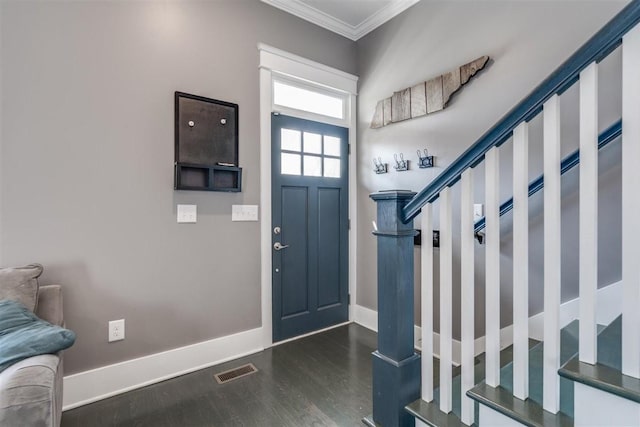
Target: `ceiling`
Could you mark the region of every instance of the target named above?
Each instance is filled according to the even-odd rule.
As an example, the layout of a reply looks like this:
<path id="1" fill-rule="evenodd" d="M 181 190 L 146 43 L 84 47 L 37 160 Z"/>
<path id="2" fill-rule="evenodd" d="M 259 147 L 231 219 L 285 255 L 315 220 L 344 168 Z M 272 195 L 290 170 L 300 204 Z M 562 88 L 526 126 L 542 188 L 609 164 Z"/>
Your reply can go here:
<path id="1" fill-rule="evenodd" d="M 263 2 L 280 9 L 355 41 L 367 34 L 419 1 L 420 0 L 262 0 Z"/>

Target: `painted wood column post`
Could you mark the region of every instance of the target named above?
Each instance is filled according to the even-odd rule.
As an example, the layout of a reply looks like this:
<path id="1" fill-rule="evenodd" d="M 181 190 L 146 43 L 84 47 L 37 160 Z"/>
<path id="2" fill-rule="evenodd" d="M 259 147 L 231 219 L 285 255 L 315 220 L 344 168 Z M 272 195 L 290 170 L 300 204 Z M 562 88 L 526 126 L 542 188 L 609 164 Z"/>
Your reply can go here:
<path id="1" fill-rule="evenodd" d="M 413 227 L 413 220 L 405 224 L 401 220 L 402 209 L 415 193 L 407 191 L 395 190 L 375 193 L 370 196 L 377 204 L 377 230 L 373 232 L 377 237 L 378 309 L 378 349 L 372 354 L 373 362 L 373 422 L 384 427 L 414 426 L 415 419 L 405 411 L 404 407 L 420 397 L 420 356 L 414 352 L 414 247 L 413 238 L 416 233 Z"/>

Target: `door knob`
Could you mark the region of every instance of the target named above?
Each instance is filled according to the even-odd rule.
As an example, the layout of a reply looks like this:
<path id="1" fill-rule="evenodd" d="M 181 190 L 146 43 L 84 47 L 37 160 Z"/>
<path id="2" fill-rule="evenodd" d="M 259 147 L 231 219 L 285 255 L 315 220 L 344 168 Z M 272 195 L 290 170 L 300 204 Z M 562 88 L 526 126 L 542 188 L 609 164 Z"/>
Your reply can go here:
<path id="1" fill-rule="evenodd" d="M 274 243 L 274 246 L 273 246 L 276 251 L 279 251 L 288 247 L 290 246 L 288 245 L 283 245 L 279 242 Z"/>

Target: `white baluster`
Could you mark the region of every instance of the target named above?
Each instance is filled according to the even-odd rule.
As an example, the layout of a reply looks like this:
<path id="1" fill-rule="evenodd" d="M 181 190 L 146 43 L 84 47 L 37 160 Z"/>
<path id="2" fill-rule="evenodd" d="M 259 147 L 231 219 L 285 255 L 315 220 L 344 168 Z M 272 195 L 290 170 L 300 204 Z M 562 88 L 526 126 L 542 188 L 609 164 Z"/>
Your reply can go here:
<path id="1" fill-rule="evenodd" d="M 461 421 L 467 425 L 473 424 L 475 410 L 473 400 L 466 396 L 466 392 L 474 386 L 474 342 L 475 338 L 474 325 L 474 243 L 473 170 L 469 168 L 462 174 L 461 181 L 461 247 L 460 251 L 461 275 Z"/>
<path id="2" fill-rule="evenodd" d="M 440 410 L 448 414 L 452 409 L 452 284 L 452 217 L 451 190 L 447 187 L 440 194 L 440 313 Z"/>
<path id="3" fill-rule="evenodd" d="M 580 156 L 579 235 L 579 254 L 580 258 L 579 275 L 579 355 L 580 361 L 592 364 L 596 364 L 597 354 L 596 293 L 597 289 L 598 267 L 598 118 L 598 65 L 594 62 L 580 74 Z"/>
<path id="4" fill-rule="evenodd" d="M 515 128 L 513 135 L 513 343 L 513 378 L 514 396 L 523 400 L 527 399 L 529 394 L 529 353 L 528 344 L 529 330 L 528 325 L 529 275 L 528 262 L 529 264 L 528 243 L 529 226 L 528 209 L 528 134 L 529 130 L 528 123 L 524 122 Z"/>
<path id="5" fill-rule="evenodd" d="M 558 95 L 554 95 L 543 105 L 544 133 L 544 230 L 544 344 L 543 367 L 543 408 L 552 413 L 557 413 L 559 409 L 559 377 L 557 372 L 559 368 L 560 342 L 559 310 L 561 290 L 561 184 L 560 165 L 561 160 L 560 139 L 560 101 Z"/>
<path id="6" fill-rule="evenodd" d="M 432 223 L 433 217 L 433 205 L 429 203 L 422 208 L 421 227 L 422 232 L 421 241 L 421 344 L 422 351 L 421 360 L 422 367 L 421 388 L 421 398 L 430 403 L 433 399 L 433 285 L 433 227 Z"/>
<path id="7" fill-rule="evenodd" d="M 623 293 L 622 316 L 622 373 L 640 379 L 640 313 L 640 253 L 638 246 L 640 235 L 640 222 L 637 217 L 640 210 L 640 192 L 637 187 L 640 182 L 640 121 L 640 69 L 640 26 L 637 26 L 623 37 L 622 84 L 622 270 Z"/>
<path id="8" fill-rule="evenodd" d="M 485 333 L 486 341 L 486 384 L 494 388 L 500 385 L 500 261 L 500 247 L 499 188 L 499 152 L 497 147 L 493 147 L 485 154 L 485 202 L 486 206 L 485 223 L 486 258 L 485 289 L 486 294 L 485 301 L 486 329 Z"/>

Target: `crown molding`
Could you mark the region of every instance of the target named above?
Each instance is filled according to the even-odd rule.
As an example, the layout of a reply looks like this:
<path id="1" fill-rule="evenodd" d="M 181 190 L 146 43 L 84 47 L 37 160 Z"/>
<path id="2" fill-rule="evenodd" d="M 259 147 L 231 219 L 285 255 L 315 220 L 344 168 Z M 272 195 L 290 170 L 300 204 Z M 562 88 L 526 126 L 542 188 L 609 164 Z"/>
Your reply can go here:
<path id="1" fill-rule="evenodd" d="M 354 36 L 352 40 L 356 41 L 401 13 L 420 1 L 421 0 L 399 0 L 390 3 L 369 17 L 354 28 Z"/>
<path id="2" fill-rule="evenodd" d="M 265 3 L 294 15 L 352 40 L 356 41 L 378 27 L 404 11 L 420 0 L 400 0 L 394 1 L 378 11 L 356 26 L 353 26 L 328 14 L 306 4 L 299 0 L 260 0 Z"/>

